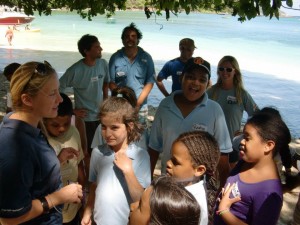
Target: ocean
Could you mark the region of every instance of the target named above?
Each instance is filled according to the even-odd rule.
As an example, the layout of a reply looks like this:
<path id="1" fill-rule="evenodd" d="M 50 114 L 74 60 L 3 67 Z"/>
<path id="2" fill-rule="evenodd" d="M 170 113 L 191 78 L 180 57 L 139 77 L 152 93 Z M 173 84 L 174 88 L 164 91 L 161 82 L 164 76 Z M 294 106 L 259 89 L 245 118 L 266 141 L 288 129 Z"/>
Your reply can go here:
<path id="1" fill-rule="evenodd" d="M 260 108 L 267 106 L 273 106 L 279 109 L 293 136 L 300 138 L 300 105 L 298 101 L 300 94 L 300 74 L 298 68 L 300 61 L 300 17 L 289 17 L 271 20 L 265 17 L 258 17 L 252 20 L 241 23 L 234 17 L 227 15 L 192 13 L 188 15 L 182 13 L 177 17 L 172 14 L 168 22 L 164 16 L 147 19 L 143 11 L 117 11 L 114 17 L 114 23 L 109 23 L 104 15 L 98 16 L 89 21 L 82 18 L 74 12 L 53 11 L 51 16 L 40 16 L 36 14 L 36 18 L 29 27 L 37 32 L 24 32 L 24 26 L 19 27 L 20 31 L 14 33 L 13 46 L 8 46 L 7 40 L 4 38 L 6 27 L 0 25 L 0 66 L 1 71 L 8 63 L 17 62 L 22 63 L 33 60 L 41 61 L 48 60 L 61 76 L 67 68 L 82 57 L 77 51 L 77 42 L 82 35 L 89 33 L 98 36 L 103 50 L 103 58 L 109 60 L 110 55 L 122 47 L 121 36 L 122 29 L 133 21 L 143 33 L 143 38 L 139 45 L 150 53 L 154 60 L 157 74 L 166 61 L 179 56 L 178 44 L 180 39 L 187 37 L 194 39 L 197 48 L 193 56 L 200 56 L 210 62 L 212 66 L 212 79 L 213 83 L 217 80 L 216 69 L 218 61 L 225 55 L 232 55 L 236 57 L 242 70 L 245 88 L 252 96 Z M 149 104 L 157 107 L 163 96 L 155 85 L 149 96 Z M 171 80 L 165 80 L 165 85 L 170 91 L 171 85 Z"/>

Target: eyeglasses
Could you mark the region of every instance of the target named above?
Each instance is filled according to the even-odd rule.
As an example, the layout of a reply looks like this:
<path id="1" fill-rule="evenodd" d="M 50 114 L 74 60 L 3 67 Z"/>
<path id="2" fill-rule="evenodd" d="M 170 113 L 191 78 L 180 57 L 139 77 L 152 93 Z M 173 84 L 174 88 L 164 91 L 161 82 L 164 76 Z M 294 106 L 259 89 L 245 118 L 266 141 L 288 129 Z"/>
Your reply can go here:
<path id="1" fill-rule="evenodd" d="M 221 72 L 225 71 L 229 73 L 233 71 L 235 69 L 233 68 L 219 67 L 218 66 L 218 71 Z"/>

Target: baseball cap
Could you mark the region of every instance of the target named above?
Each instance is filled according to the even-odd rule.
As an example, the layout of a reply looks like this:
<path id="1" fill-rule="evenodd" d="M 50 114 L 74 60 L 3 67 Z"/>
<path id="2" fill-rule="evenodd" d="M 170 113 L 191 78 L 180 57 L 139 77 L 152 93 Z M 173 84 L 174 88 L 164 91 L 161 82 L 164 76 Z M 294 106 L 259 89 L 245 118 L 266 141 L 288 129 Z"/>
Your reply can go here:
<path id="1" fill-rule="evenodd" d="M 190 72 L 196 68 L 201 68 L 205 69 L 205 70 L 208 74 L 208 76 L 209 80 L 211 76 L 210 71 L 210 63 L 209 63 L 205 60 L 200 57 L 193 57 L 189 59 L 185 65 L 182 73 Z"/>
<path id="2" fill-rule="evenodd" d="M 189 38 L 185 38 L 181 40 L 180 39 L 179 46 L 185 46 L 193 48 L 197 48 L 196 47 L 194 43 L 194 40 L 193 40 Z"/>

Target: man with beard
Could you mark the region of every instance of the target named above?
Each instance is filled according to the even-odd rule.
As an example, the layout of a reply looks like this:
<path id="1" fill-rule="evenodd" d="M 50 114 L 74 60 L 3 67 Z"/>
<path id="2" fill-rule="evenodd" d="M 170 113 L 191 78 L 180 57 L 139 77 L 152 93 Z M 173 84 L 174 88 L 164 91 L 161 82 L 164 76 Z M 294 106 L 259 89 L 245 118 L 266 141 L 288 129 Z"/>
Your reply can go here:
<path id="1" fill-rule="evenodd" d="M 147 128 L 147 118 L 148 115 L 147 98 L 150 92 L 153 87 L 155 80 L 155 73 L 154 64 L 151 55 L 138 46 L 139 43 L 142 38 L 142 34 L 140 30 L 136 26 L 133 22 L 130 25 L 124 28 L 121 37 L 124 47 L 112 55 L 109 61 L 110 85 L 111 91 L 118 86 L 122 87 L 126 86 L 132 88 L 136 94 L 137 100 L 137 107 L 139 110 L 139 114 L 140 122 Z M 147 129 L 142 138 L 145 143 L 145 148 L 147 145 Z"/>
<path id="2" fill-rule="evenodd" d="M 95 131 L 99 124 L 98 113 L 99 115 L 99 106 L 106 97 L 107 99 L 108 93 L 109 75 L 107 62 L 101 58 L 103 50 L 97 37 L 92 35 L 87 34 L 82 36 L 78 43 L 78 47 L 79 51 L 84 58 L 81 59 L 70 67 L 67 70 L 60 79 L 60 88 L 63 93 L 66 87 L 72 87 L 74 91 L 74 98 L 75 106 L 74 113 L 77 118 L 83 119 L 85 123 L 87 144 L 88 152 L 91 153 L 91 144 Z"/>

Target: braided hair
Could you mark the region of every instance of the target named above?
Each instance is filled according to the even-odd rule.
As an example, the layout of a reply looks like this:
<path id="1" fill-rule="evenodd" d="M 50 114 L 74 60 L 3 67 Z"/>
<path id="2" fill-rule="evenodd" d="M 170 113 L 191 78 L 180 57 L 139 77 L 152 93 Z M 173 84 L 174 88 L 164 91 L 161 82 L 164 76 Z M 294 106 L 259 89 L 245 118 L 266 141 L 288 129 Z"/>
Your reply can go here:
<path id="1" fill-rule="evenodd" d="M 174 141 L 176 142 L 182 142 L 187 148 L 191 157 L 193 166 L 196 167 L 203 164 L 206 168 L 205 178 L 206 182 L 207 201 L 208 211 L 209 224 L 211 224 L 213 220 L 213 210 L 215 203 L 216 198 L 218 189 L 218 179 L 217 166 L 219 161 L 220 155 L 218 144 L 214 137 L 208 133 L 203 131 L 193 131 L 189 132 L 183 133 Z"/>

